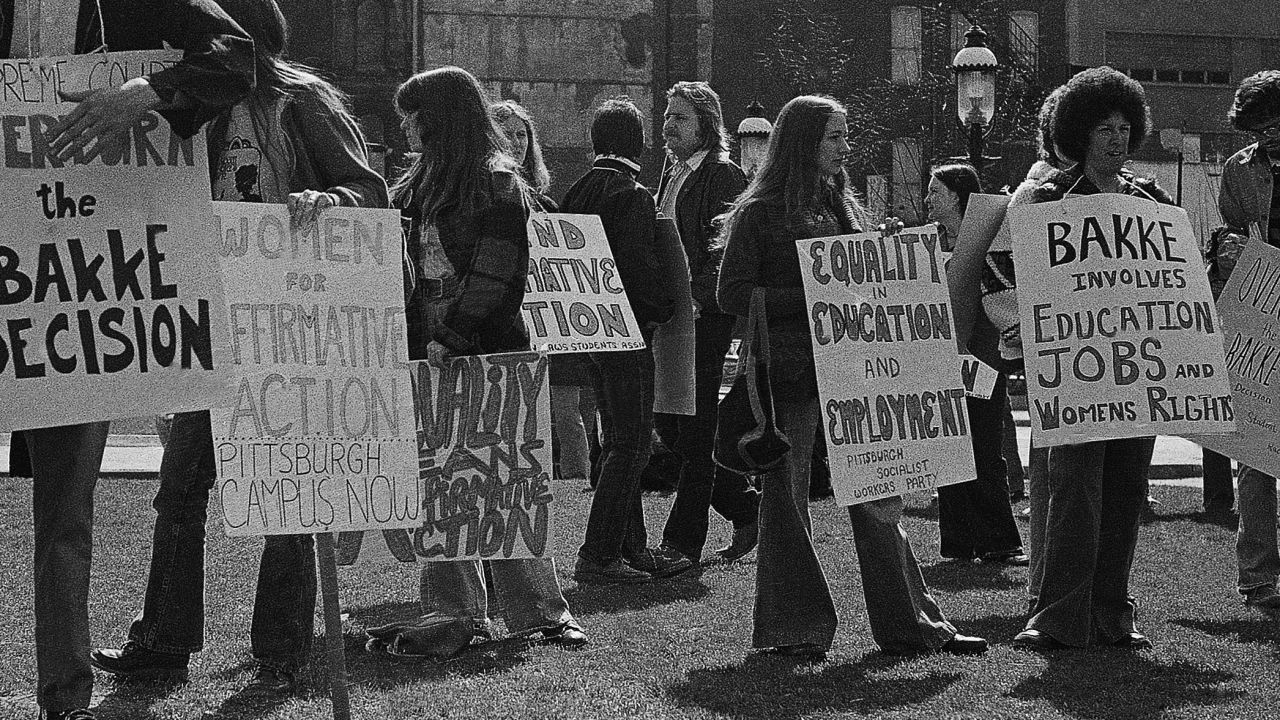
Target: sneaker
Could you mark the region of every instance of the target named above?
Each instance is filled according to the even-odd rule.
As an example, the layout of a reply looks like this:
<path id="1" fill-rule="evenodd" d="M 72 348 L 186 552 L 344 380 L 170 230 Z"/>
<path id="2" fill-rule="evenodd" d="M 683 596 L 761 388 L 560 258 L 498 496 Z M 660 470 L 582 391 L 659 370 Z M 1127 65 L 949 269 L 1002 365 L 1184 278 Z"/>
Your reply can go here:
<path id="1" fill-rule="evenodd" d="M 257 696 L 281 696 L 293 694 L 296 690 L 296 680 L 294 674 L 290 672 L 273 668 L 263 665 L 259 665 L 252 679 L 242 692 L 243 694 Z"/>
<path id="2" fill-rule="evenodd" d="M 78 708 L 74 709 L 61 711 L 53 711 L 41 710 L 38 716 L 38 720 L 97 720 L 96 714 L 92 711 L 86 708 Z"/>
<path id="3" fill-rule="evenodd" d="M 1277 589 L 1275 584 L 1268 584 L 1247 590 L 1243 592 L 1245 604 L 1250 606 L 1268 610 L 1280 609 L 1280 593 L 1277 593 Z"/>
<path id="4" fill-rule="evenodd" d="M 638 555 L 628 559 L 628 563 L 634 568 L 645 572 L 656 578 L 666 578 L 675 576 L 692 568 L 694 564 L 692 560 L 678 550 L 667 546 L 661 546 L 657 548 L 647 548 Z"/>
<path id="5" fill-rule="evenodd" d="M 649 573 L 632 567 L 618 558 L 602 563 L 579 556 L 575 565 L 574 579 L 580 583 L 638 583 L 651 581 L 652 577 Z"/>
<path id="6" fill-rule="evenodd" d="M 89 652 L 89 662 L 98 669 L 125 679 L 137 679 L 183 681 L 188 680 L 188 670 L 189 654 L 169 653 L 155 651 L 144 648 L 135 642 L 129 640 L 121 649 L 95 648 Z"/>

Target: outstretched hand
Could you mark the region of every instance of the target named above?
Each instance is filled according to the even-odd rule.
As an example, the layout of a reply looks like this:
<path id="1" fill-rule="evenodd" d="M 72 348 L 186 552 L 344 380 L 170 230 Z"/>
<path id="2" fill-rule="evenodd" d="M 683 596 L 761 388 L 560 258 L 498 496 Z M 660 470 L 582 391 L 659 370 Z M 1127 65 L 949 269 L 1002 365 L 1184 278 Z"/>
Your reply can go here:
<path id="1" fill-rule="evenodd" d="M 62 100 L 78 103 L 72 111 L 49 131 L 49 148 L 60 160 L 64 161 L 85 152 L 84 161 L 88 162 L 109 149 L 117 149 L 129 140 L 129 130 L 150 111 L 161 106 L 162 102 L 146 78 L 134 78 L 117 88 L 76 91 L 59 91 Z"/>

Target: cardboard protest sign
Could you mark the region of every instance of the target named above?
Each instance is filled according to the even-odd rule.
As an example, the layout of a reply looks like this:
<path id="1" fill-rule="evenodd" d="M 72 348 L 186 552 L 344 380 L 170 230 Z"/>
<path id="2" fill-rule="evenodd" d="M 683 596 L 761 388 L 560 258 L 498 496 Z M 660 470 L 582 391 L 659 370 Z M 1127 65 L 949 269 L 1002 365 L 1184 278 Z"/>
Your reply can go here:
<path id="1" fill-rule="evenodd" d="M 1232 393 L 1232 408 L 1238 416 L 1236 433 L 1194 436 L 1196 442 L 1273 476 L 1280 475 L 1280 408 L 1276 389 L 1280 384 L 1280 279 L 1280 250 L 1255 240 L 1246 245 L 1218 300 L 1217 308 L 1222 322 L 1226 364 Z"/>
<path id="2" fill-rule="evenodd" d="M 529 267 L 523 310 L 533 346 L 552 354 L 595 351 L 622 351 L 643 348 L 645 344 L 628 300 L 600 219 L 594 215 L 534 213 L 530 215 L 527 228 L 530 251 Z"/>
<path id="3" fill-rule="evenodd" d="M 964 384 L 966 395 L 981 399 L 991 399 L 999 375 L 997 371 L 977 358 L 971 355 L 961 354 L 960 359 L 962 380 Z"/>
<path id="4" fill-rule="evenodd" d="M 6 61 L 0 98 L 0 202 L 4 223 L 0 230 L 0 385 L 0 430 L 21 429 L 211 407 L 224 398 L 227 378 L 222 282 L 209 232 L 212 214 L 204 137 L 181 140 L 158 115 L 149 115 L 130 131 L 129 141 L 87 162 L 82 152 L 64 163 L 49 151 L 47 132 L 71 106 L 44 101 L 59 87 L 79 87 L 63 78 L 91 75 L 103 57 L 81 56 L 48 60 Z M 38 69 L 52 62 L 53 71 Z"/>
<path id="5" fill-rule="evenodd" d="M 0 103 L 40 104 L 63 104 L 60 114 L 70 110 L 75 104 L 61 99 L 58 92 L 76 92 L 120 86 L 129 79 L 151 74 L 177 63 L 182 57 L 182 51 L 164 50 L 147 50 L 36 58 L 0 59 Z"/>
<path id="6" fill-rule="evenodd" d="M 1044 446 L 1147 435 L 1228 432 L 1235 426 L 1224 362 L 1222 332 L 1193 232 L 1183 209 L 1125 195 L 1101 194 L 1009 208 L 1018 291 L 1021 332 L 1033 431 Z"/>
<path id="7" fill-rule="evenodd" d="M 399 220 L 396 210 L 329 208 L 309 228 L 293 225 L 283 204 L 216 202 L 212 237 L 220 254 L 227 292 L 228 343 L 235 389 L 211 415 L 219 500 L 228 535 L 294 534 L 383 527 L 412 527 L 421 522 L 414 409 L 405 335 Z"/>
<path id="8" fill-rule="evenodd" d="M 936 226 L 910 228 L 887 238 L 871 232 L 797 242 L 808 306 L 821 412 L 821 426 L 825 429 L 835 495 L 840 504 L 848 505 L 974 479 L 975 472 L 963 382 L 956 354 L 948 291 Z"/>
<path id="9" fill-rule="evenodd" d="M 423 485 L 420 522 L 413 530 L 384 530 L 380 533 L 346 532 L 339 535 L 338 563 L 343 565 L 390 556 L 399 562 L 533 558 L 548 554 L 554 496 L 550 483 L 551 459 L 549 385 L 547 355 L 538 351 L 454 357 L 444 369 L 422 362 L 413 363 L 419 427 L 419 467 Z"/>
<path id="10" fill-rule="evenodd" d="M 671 297 L 675 298 L 675 315 L 657 328 L 653 338 L 655 367 L 654 412 L 683 415 L 696 415 L 695 384 L 695 359 L 696 337 L 691 286 L 691 276 L 686 255 L 673 218 L 659 217 L 654 239 L 656 251 L 661 267 L 658 277 Z"/>
<path id="11" fill-rule="evenodd" d="M 1004 222 L 1009 196 L 975 194 L 970 195 L 964 217 L 957 235 L 956 244 L 947 268 L 948 283 L 958 344 L 962 353 L 969 352 L 969 340 L 977 317 L 982 313 L 979 284 L 987 253 Z"/>

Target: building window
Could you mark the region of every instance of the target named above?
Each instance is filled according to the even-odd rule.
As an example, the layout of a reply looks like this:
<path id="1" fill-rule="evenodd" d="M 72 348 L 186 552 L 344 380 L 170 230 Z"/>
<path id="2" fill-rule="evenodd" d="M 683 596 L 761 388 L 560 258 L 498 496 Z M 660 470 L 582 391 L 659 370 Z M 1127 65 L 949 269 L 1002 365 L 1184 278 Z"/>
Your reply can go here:
<path id="1" fill-rule="evenodd" d="M 1033 73 L 1038 71 L 1038 47 L 1039 43 L 1038 26 L 1039 17 L 1037 12 L 1023 11 L 1010 12 L 1009 23 L 1009 29 L 1010 47 L 1014 60 L 1029 71 Z"/>
<path id="2" fill-rule="evenodd" d="M 891 23 L 891 79 L 894 83 L 912 85 L 919 83 L 921 72 L 922 44 L 922 28 L 921 9 L 915 6 L 896 6 L 892 8 Z"/>
<path id="3" fill-rule="evenodd" d="M 372 70 L 383 69 L 386 64 L 386 40 L 389 28 L 386 9 L 380 0 L 365 0 L 356 7 L 356 16 L 355 63 L 357 68 L 363 70 Z"/>
<path id="4" fill-rule="evenodd" d="M 1172 83 L 1198 85 L 1231 85 L 1232 55 L 1231 44 L 1218 37 L 1145 33 L 1106 32 L 1106 63 L 1125 72 L 1131 77 L 1142 82 Z"/>
<path id="5" fill-rule="evenodd" d="M 919 139 L 914 138 L 900 138 L 892 142 L 892 190 L 893 214 L 897 215 L 908 227 L 924 221 L 923 204 L 921 152 Z"/>

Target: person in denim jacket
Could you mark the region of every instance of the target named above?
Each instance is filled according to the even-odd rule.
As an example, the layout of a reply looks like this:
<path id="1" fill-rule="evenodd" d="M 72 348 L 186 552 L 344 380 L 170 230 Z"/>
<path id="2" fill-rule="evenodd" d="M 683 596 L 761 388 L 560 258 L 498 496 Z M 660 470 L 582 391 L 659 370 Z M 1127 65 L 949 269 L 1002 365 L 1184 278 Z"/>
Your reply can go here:
<path id="1" fill-rule="evenodd" d="M 1280 247 L 1280 184 L 1276 180 L 1280 173 L 1280 70 L 1265 70 L 1243 79 L 1227 117 L 1236 129 L 1253 135 L 1258 139 L 1230 157 L 1223 168 L 1218 206 L 1225 224 L 1214 233 L 1208 250 L 1211 282 L 1216 298 L 1227 280 L 1245 243 L 1252 238 L 1261 237 L 1269 245 Z M 1251 467 L 1240 465 L 1238 475 L 1239 526 L 1237 535 L 1238 589 L 1246 604 L 1263 609 L 1280 609 L 1280 595 L 1277 591 L 1277 578 L 1280 574 L 1280 552 L 1277 548 L 1277 494 L 1275 477 Z"/>

